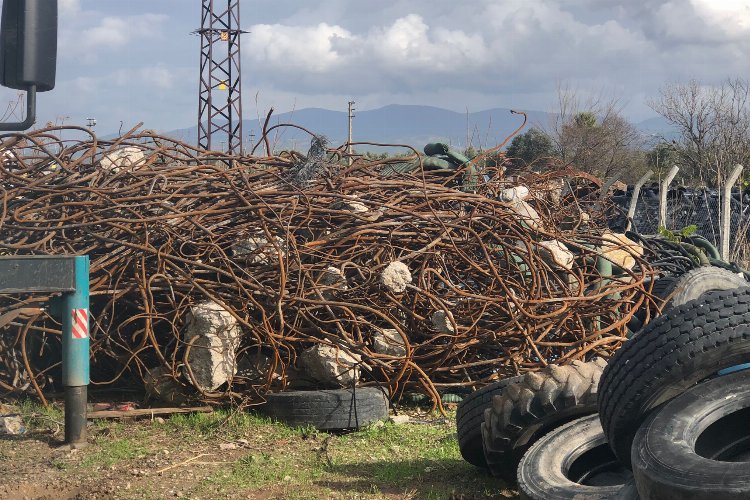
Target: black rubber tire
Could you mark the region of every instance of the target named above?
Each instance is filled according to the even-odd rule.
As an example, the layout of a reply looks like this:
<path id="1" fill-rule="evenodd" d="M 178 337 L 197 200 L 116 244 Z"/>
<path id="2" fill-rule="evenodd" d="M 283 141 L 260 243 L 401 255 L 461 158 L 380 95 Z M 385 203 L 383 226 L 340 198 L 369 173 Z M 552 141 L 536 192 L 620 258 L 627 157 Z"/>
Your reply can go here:
<path id="1" fill-rule="evenodd" d="M 485 410 L 491 406 L 493 396 L 500 395 L 508 384 L 520 382 L 523 376 L 515 376 L 490 384 L 475 391 L 462 400 L 457 409 L 456 418 L 457 436 L 460 453 L 465 460 L 475 466 L 483 468 L 487 466 L 483 451 L 481 427 Z"/>
<path id="2" fill-rule="evenodd" d="M 343 430 L 358 429 L 376 421 L 385 419 L 388 415 L 388 400 L 379 388 L 358 388 L 354 389 L 321 390 L 313 391 L 292 391 L 266 394 L 266 403 L 260 407 L 261 412 L 292 427 L 313 426 L 319 430 Z"/>
<path id="3" fill-rule="evenodd" d="M 520 498 L 532 500 L 614 499 L 629 500 L 638 498 L 630 472 L 617 461 L 608 446 L 598 418 L 594 414 L 571 421 L 540 438 L 523 456 L 518 466 L 517 479 Z M 606 481 L 596 481 L 600 478 Z"/>
<path id="4" fill-rule="evenodd" d="M 487 467 L 494 476 L 500 477 L 512 484 L 516 479 L 517 464 L 528 448 L 543 435 L 566 422 L 597 411 L 597 391 L 599 379 L 606 362 L 600 358 L 587 362 L 577 361 L 565 366 L 551 365 L 542 370 L 525 374 L 519 383 L 507 386 L 501 395 L 493 397 L 492 406 L 486 410 L 481 430 L 483 446 Z"/>
<path id="5" fill-rule="evenodd" d="M 630 466 L 630 451 L 633 438 L 638 428 L 652 410 L 680 394 L 690 387 L 724 369 L 750 361 L 750 288 L 708 292 L 698 299 L 672 309 L 648 325 L 619 349 L 612 358 L 602 374 L 599 389 L 599 413 L 605 434 L 617 457 L 626 465 Z"/>
<path id="6" fill-rule="evenodd" d="M 698 299 L 702 295 L 710 291 L 727 290 L 744 287 L 750 285 L 744 278 L 728 270 L 711 266 L 691 270 L 675 278 L 658 280 L 654 287 L 659 288 L 658 293 L 660 297 L 666 299 L 667 302 L 662 311 L 682 305 L 692 300 Z"/>
<path id="7" fill-rule="evenodd" d="M 666 500 L 714 500 L 750 498 L 750 464 L 747 460 L 747 452 L 750 448 L 750 377 L 749 370 L 717 378 L 694 387 L 665 405 L 641 426 L 634 440 L 631 456 L 638 490 L 643 498 Z"/>

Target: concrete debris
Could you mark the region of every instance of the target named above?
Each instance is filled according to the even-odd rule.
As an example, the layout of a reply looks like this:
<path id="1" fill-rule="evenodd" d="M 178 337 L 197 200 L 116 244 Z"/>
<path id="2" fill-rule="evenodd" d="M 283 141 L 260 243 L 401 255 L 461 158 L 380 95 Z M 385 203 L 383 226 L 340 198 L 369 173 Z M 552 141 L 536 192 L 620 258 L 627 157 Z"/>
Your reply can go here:
<path id="1" fill-rule="evenodd" d="M 373 336 L 373 351 L 377 353 L 399 357 L 404 357 L 406 354 L 406 349 L 404 340 L 396 329 L 385 328 L 377 330 Z"/>
<path id="2" fill-rule="evenodd" d="M 20 415 L 9 415 L 5 416 L 0 416 L 0 434 L 15 435 L 20 435 L 26 433 L 26 428 Z"/>
<path id="3" fill-rule="evenodd" d="M 341 210 L 348 211 L 354 213 L 361 213 L 368 212 L 369 208 L 363 203 L 359 201 L 356 195 L 348 196 L 347 199 L 338 201 L 331 207 L 337 210 Z"/>
<path id="4" fill-rule="evenodd" d="M 270 242 L 264 235 L 256 235 L 240 241 L 231 246 L 233 257 L 243 258 L 244 263 L 270 265 L 277 262 L 279 251 L 283 259 L 286 257 L 287 249 L 286 241 L 279 236 L 275 236 L 274 243 Z"/>
<path id="5" fill-rule="evenodd" d="M 627 238 L 624 234 L 605 231 L 602 237 L 605 240 L 601 247 L 601 255 L 609 260 L 614 264 L 624 269 L 631 270 L 635 265 L 635 256 L 639 257 L 643 255 L 644 251 L 643 247 L 639 244 Z"/>
<path id="6" fill-rule="evenodd" d="M 381 283 L 390 291 L 394 293 L 401 293 L 405 291 L 408 284 L 412 283 L 412 277 L 408 267 L 403 262 L 395 261 L 389 264 L 383 271 L 380 278 Z"/>
<path id="7" fill-rule="evenodd" d="M 234 376 L 236 371 L 235 355 L 241 338 L 241 329 L 236 319 L 220 305 L 211 301 L 205 301 L 192 306 L 187 318 L 185 334 L 185 342 L 191 345 L 187 363 L 191 371 L 196 385 L 203 391 L 211 391 L 215 390 Z"/>
<path id="8" fill-rule="evenodd" d="M 394 424 L 396 425 L 400 425 L 408 423 L 410 421 L 410 417 L 407 415 L 393 415 L 389 417 L 389 421 Z"/>
<path id="9" fill-rule="evenodd" d="M 443 333 L 451 334 L 455 332 L 452 320 L 453 320 L 453 314 L 449 311 L 435 311 L 431 317 L 432 323 L 435 329 L 440 332 Z"/>
<path id="10" fill-rule="evenodd" d="M 302 352 L 299 359 L 300 370 L 306 376 L 314 379 L 327 387 L 352 387 L 359 379 L 360 374 L 359 365 L 361 357 L 336 347 L 322 344 L 318 344 Z"/>
<path id="11" fill-rule="evenodd" d="M 569 271 L 572 270 L 575 258 L 573 253 L 568 248 L 565 244 L 557 240 L 546 240 L 538 243 L 540 256 L 549 264 L 553 267 L 557 266 L 565 269 Z"/>
<path id="12" fill-rule="evenodd" d="M 540 229 L 541 225 L 541 219 L 538 213 L 530 204 L 524 201 L 510 203 L 510 208 L 530 229 Z"/>
<path id="13" fill-rule="evenodd" d="M 529 196 L 530 193 L 528 187 L 521 185 L 505 189 L 500 191 L 499 196 L 500 200 L 507 203 L 517 203 L 526 200 Z"/>
<path id="14" fill-rule="evenodd" d="M 144 374 L 144 387 L 148 399 L 160 401 L 176 405 L 181 405 L 189 401 L 189 397 L 185 392 L 183 386 L 176 381 L 171 375 L 165 367 L 157 367 L 149 370 Z"/>
<path id="15" fill-rule="evenodd" d="M 105 152 L 100 162 L 101 167 L 106 170 L 110 171 L 114 173 L 118 172 L 121 167 L 128 167 L 137 166 L 145 163 L 145 157 L 144 153 L 139 147 L 132 146 L 125 147 Z"/>

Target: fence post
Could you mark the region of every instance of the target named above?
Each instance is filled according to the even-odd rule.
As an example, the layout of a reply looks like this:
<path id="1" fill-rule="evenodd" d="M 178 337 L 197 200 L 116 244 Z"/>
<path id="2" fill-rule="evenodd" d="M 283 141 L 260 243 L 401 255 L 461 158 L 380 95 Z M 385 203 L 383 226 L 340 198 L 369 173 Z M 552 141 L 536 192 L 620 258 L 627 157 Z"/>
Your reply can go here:
<path id="1" fill-rule="evenodd" d="M 633 218 L 635 215 L 637 204 L 639 197 L 640 191 L 645 184 L 652 176 L 654 172 L 652 170 L 648 170 L 637 182 L 634 186 L 628 210 L 627 217 L 626 231 L 629 231 L 631 228 Z"/>
<path id="2" fill-rule="evenodd" d="M 667 194 L 669 185 L 679 171 L 679 167 L 673 166 L 663 180 L 660 188 L 659 211 L 659 227 L 662 227 L 666 228 L 667 202 Z"/>
<path id="3" fill-rule="evenodd" d="M 742 165 L 737 164 L 734 168 L 723 187 L 721 213 L 721 230 L 720 234 L 721 244 L 721 256 L 725 261 L 729 261 L 731 222 L 731 193 L 732 187 L 737 181 L 743 169 Z"/>
<path id="4" fill-rule="evenodd" d="M 613 184 L 619 180 L 623 173 L 623 171 L 615 172 L 615 173 L 607 179 L 605 181 L 602 185 L 600 195 L 600 199 L 605 199 L 607 195 L 609 190 Z"/>

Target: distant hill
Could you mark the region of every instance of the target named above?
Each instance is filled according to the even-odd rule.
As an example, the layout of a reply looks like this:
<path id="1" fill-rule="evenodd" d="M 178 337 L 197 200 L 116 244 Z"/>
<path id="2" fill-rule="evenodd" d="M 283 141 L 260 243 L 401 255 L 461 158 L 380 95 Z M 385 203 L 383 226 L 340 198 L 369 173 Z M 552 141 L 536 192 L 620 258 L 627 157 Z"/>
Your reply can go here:
<path id="1" fill-rule="evenodd" d="M 363 141 L 393 144 L 407 144 L 421 149 L 428 142 L 440 141 L 449 143 L 459 149 L 466 148 L 468 134 L 469 143 L 476 148 L 488 148 L 498 144 L 523 122 L 522 116 L 511 114 L 509 109 L 494 109 L 466 114 L 429 106 L 407 105 L 389 105 L 378 109 L 355 112 L 353 124 L 353 141 Z M 272 116 L 271 124 L 290 123 L 302 126 L 317 134 L 326 136 L 333 147 L 346 143 L 347 131 L 347 113 L 317 108 L 307 108 Z M 293 128 L 282 128 L 272 132 L 271 142 L 275 142 L 277 148 L 293 148 L 305 151 L 309 145 L 310 136 L 304 132 Z M 189 143 L 197 143 L 197 127 L 162 132 Z M 246 145 L 250 140 L 250 133 L 254 134 L 254 141 L 259 141 L 261 126 L 257 119 L 246 120 L 242 121 Z M 550 115 L 544 112 L 528 111 L 529 124 L 546 123 Z M 360 151 L 385 151 L 394 149 L 363 145 L 354 147 Z"/>
<path id="2" fill-rule="evenodd" d="M 411 105 L 389 105 L 375 110 L 356 111 L 353 126 L 353 141 L 364 141 L 391 144 L 408 144 L 420 149 L 427 143 L 437 141 L 449 143 L 458 149 L 464 149 L 468 143 L 476 148 L 486 149 L 497 145 L 522 123 L 522 116 L 511 114 L 509 109 L 497 108 L 465 114 L 431 106 Z M 347 127 L 347 112 L 315 108 L 306 108 L 271 116 L 271 124 L 290 123 L 304 127 L 317 134 L 327 136 L 332 147 L 346 143 Z M 276 149 L 294 149 L 305 151 L 309 146 L 310 136 L 303 131 L 288 127 L 274 130 L 270 139 Z M 649 134 L 669 135 L 669 125 L 659 117 L 636 124 L 638 128 Z M 255 142 L 259 141 L 261 126 L 257 119 L 243 121 L 244 143 L 249 145 L 251 132 Z M 196 145 L 198 131 L 196 127 L 161 132 L 168 135 Z M 528 115 L 528 127 L 548 124 L 553 115 L 539 111 L 524 110 Z M 354 148 L 359 151 L 396 151 L 400 149 L 361 145 Z M 221 143 L 214 148 L 222 148 Z"/>

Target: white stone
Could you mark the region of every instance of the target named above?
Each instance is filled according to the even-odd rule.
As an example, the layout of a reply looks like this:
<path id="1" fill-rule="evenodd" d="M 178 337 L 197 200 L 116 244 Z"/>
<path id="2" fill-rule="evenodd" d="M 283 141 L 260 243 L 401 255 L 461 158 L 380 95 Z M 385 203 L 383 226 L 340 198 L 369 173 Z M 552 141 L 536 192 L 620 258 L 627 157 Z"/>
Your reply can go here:
<path id="1" fill-rule="evenodd" d="M 509 208 L 524 222 L 532 229 L 539 229 L 541 224 L 540 221 L 540 217 L 537 211 L 528 203 L 524 201 L 521 201 L 516 203 L 512 203 Z"/>
<path id="2" fill-rule="evenodd" d="M 455 331 L 452 323 L 453 317 L 452 313 L 449 311 L 437 311 L 432 314 L 431 318 L 434 328 L 438 331 L 442 333 L 452 334 Z"/>
<path id="3" fill-rule="evenodd" d="M 639 244 L 631 240 L 621 233 L 614 233 L 606 230 L 602 236 L 604 240 L 600 249 L 601 255 L 614 264 L 624 269 L 631 270 L 635 265 L 635 256 L 639 257 L 643 255 L 644 251 L 643 247 Z"/>
<path id="4" fill-rule="evenodd" d="M 575 258 L 573 253 L 568 248 L 566 245 L 558 240 L 546 240 L 538 243 L 540 255 L 548 264 L 561 267 L 569 271 L 572 270 Z"/>
<path id="5" fill-rule="evenodd" d="M 26 433 L 26 428 L 20 415 L 9 415 L 7 416 L 0 416 L 0 433 L 5 434 L 14 435 L 18 435 Z"/>
<path id="6" fill-rule="evenodd" d="M 412 281 L 412 276 L 406 264 L 398 261 L 393 261 L 383 271 L 380 277 L 381 283 L 390 291 L 394 293 L 401 293 L 405 291 L 407 287 Z"/>
<path id="7" fill-rule="evenodd" d="M 393 415 L 389 417 L 389 421 L 394 424 L 397 425 L 405 424 L 409 422 L 411 418 L 407 415 Z"/>
<path id="8" fill-rule="evenodd" d="M 286 258 L 286 252 L 287 248 L 285 240 L 277 235 L 275 238 L 275 246 L 263 235 L 256 235 L 239 241 L 231 246 L 233 257 L 242 257 L 244 261 L 253 264 L 263 264 L 268 265 L 277 262 L 279 250 L 281 252 L 282 258 Z"/>
<path id="9" fill-rule="evenodd" d="M 373 351 L 379 354 L 382 354 L 399 357 L 404 357 L 406 354 L 406 349 L 404 341 L 397 329 L 385 328 L 376 330 L 373 336 Z"/>
<path id="10" fill-rule="evenodd" d="M 120 168 L 130 166 L 137 166 L 145 163 L 145 156 L 143 152 L 140 148 L 133 146 L 125 146 L 127 147 L 120 148 L 110 151 L 105 152 L 100 162 L 102 168 L 116 173 Z"/>
<path id="11" fill-rule="evenodd" d="M 235 355 L 241 339 L 241 329 L 236 319 L 220 305 L 211 301 L 205 301 L 192 306 L 186 322 L 185 342 L 191 344 L 190 351 L 187 362 L 191 370 L 198 388 L 204 391 L 213 391 L 226 382 L 236 373 Z"/>
<path id="12" fill-rule="evenodd" d="M 356 195 L 352 195 L 347 197 L 347 199 L 337 201 L 333 204 L 333 208 L 339 210 L 343 210 L 348 211 L 354 213 L 361 213 L 368 212 L 369 208 L 363 203 L 356 200 L 360 199 Z"/>
<path id="13" fill-rule="evenodd" d="M 521 185 L 510 188 L 504 189 L 500 192 L 499 196 L 501 201 L 509 203 L 515 203 L 523 201 L 527 199 L 529 195 L 529 191 L 528 187 Z"/>
<path id="14" fill-rule="evenodd" d="M 300 368 L 304 375 L 313 379 L 328 387 L 352 387 L 360 377 L 359 365 L 361 357 L 355 354 L 349 353 L 342 349 L 327 345 L 317 344 L 301 353 L 299 362 Z"/>

